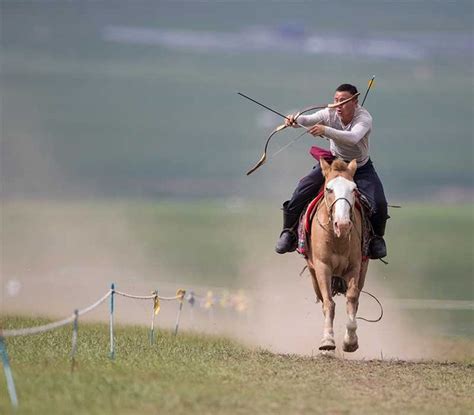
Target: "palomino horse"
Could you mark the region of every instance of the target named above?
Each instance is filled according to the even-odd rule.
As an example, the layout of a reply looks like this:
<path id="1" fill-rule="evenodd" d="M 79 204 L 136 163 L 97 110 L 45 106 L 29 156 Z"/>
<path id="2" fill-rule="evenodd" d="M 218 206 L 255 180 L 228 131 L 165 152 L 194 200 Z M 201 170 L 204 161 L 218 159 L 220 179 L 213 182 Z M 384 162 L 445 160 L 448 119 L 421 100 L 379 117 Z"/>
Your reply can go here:
<path id="1" fill-rule="evenodd" d="M 307 263 L 312 276 L 313 286 L 318 299 L 322 302 L 323 313 L 325 318 L 323 337 L 319 350 L 334 350 L 335 346 L 333 326 L 335 311 L 335 304 L 332 298 L 332 281 L 335 276 L 342 278 L 347 285 L 346 298 L 348 320 L 343 342 L 343 351 L 348 352 L 354 352 L 358 347 L 356 315 L 358 307 L 360 293 L 363 287 L 368 266 L 368 259 L 363 260 L 361 247 L 362 223 L 361 213 L 354 207 L 356 195 L 356 185 L 353 180 L 357 166 L 356 159 L 347 164 L 341 160 L 336 160 L 330 165 L 321 157 L 320 163 L 325 180 L 324 189 L 324 197 L 318 207 L 311 225 L 311 236 L 307 252 Z"/>

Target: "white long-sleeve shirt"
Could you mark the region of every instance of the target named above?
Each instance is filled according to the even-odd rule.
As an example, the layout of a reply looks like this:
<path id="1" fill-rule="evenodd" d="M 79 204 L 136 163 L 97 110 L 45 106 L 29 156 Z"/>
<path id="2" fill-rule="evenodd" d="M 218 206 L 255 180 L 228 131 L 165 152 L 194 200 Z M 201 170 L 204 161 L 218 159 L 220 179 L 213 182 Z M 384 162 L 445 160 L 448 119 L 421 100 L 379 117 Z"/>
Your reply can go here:
<path id="1" fill-rule="evenodd" d="M 320 122 L 326 126 L 324 136 L 328 138 L 330 142 L 330 150 L 333 155 L 348 161 L 356 158 L 358 166 L 363 166 L 369 160 L 369 138 L 372 128 L 372 117 L 368 111 L 359 105 L 357 105 L 353 120 L 348 125 L 344 125 L 335 109 L 325 109 L 309 115 L 302 115 L 298 117 L 297 122 L 302 125 L 308 127 L 312 126 Z"/>

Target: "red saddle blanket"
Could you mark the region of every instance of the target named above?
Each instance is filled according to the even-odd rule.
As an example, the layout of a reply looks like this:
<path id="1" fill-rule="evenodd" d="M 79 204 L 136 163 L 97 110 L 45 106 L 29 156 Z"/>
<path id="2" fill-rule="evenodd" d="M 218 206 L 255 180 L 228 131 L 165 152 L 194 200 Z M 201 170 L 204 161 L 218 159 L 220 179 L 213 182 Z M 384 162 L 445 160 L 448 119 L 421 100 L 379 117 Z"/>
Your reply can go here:
<path id="1" fill-rule="evenodd" d="M 329 151 L 325 149 L 316 146 L 312 146 L 310 150 L 310 154 L 316 159 L 318 160 L 323 157 L 326 161 L 331 162 L 335 159 L 335 156 Z"/>

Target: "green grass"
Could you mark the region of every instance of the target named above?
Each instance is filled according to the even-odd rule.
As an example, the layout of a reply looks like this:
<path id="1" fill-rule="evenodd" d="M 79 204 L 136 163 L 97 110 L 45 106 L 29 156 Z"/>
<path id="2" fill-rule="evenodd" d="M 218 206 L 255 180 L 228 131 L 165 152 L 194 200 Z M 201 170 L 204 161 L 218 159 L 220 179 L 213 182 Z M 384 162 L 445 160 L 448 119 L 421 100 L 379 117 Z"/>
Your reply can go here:
<path id="1" fill-rule="evenodd" d="M 392 217 L 387 223 L 387 237 L 389 266 L 374 264 L 378 272 L 389 277 L 391 286 L 402 296 L 406 298 L 450 299 L 455 300 L 473 300 L 474 288 L 472 277 L 474 273 L 472 254 L 474 243 L 474 208 L 472 204 L 459 205 L 403 204 L 402 209 L 393 209 L 389 212 Z"/>
<path id="2" fill-rule="evenodd" d="M 119 327 L 116 332 L 116 360 L 110 361 L 107 356 L 108 334 L 107 325 L 81 324 L 79 330 L 78 366 L 71 374 L 69 357 L 71 336 L 70 327 L 32 337 L 8 339 L 8 348 L 20 402 L 19 414 L 181 414 L 196 413 L 219 414 L 368 413 L 469 413 L 474 403 L 472 396 L 472 362 L 458 363 L 384 361 L 351 361 L 320 356 L 314 358 L 291 355 L 276 355 L 260 349 L 249 349 L 229 339 L 191 334 L 180 334 L 176 339 L 167 331 L 158 331 L 155 345 L 149 345 L 147 329 L 139 327 Z M 45 320 L 5 317 L 1 321 L 7 328 L 40 324 Z M 4 379 L 0 376 L 0 413 L 9 413 L 9 404 Z"/>

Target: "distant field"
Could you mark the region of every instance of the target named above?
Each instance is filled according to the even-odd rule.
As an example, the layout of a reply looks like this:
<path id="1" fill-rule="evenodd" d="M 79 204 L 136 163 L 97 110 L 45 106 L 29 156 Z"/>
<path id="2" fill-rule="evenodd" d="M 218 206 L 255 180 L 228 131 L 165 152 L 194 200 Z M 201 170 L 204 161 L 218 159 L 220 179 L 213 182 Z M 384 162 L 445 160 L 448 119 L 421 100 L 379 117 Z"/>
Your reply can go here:
<path id="1" fill-rule="evenodd" d="M 292 355 L 276 355 L 260 349 L 250 349 L 226 339 L 192 334 L 181 334 L 175 339 L 169 332 L 158 331 L 156 345 L 150 346 L 145 327 L 121 327 L 116 331 L 117 353 L 115 362 L 107 358 L 108 330 L 106 325 L 80 324 L 77 360 L 77 369 L 72 373 L 69 359 L 71 336 L 71 328 L 27 338 L 8 339 L 8 348 L 20 403 L 18 414 L 179 414 L 200 413 L 215 414 L 364 413 L 369 414 L 392 413 L 423 414 L 470 413 L 474 404 L 472 393 L 473 366 L 471 361 L 460 363 L 385 361 L 380 360 L 354 361 L 322 356 L 305 358 Z M 0 322 L 5 327 L 37 325 L 45 320 L 5 317 Z M 11 412 L 3 374 L 0 378 L 0 412 L 5 415 Z"/>
<path id="2" fill-rule="evenodd" d="M 389 266 L 385 267 L 378 264 L 377 270 L 390 277 L 390 283 L 401 294 L 406 297 L 472 300 L 474 295 L 473 277 L 474 273 L 474 268 L 472 255 L 474 243 L 474 205 L 455 205 L 403 204 L 403 209 L 392 209 L 389 214 L 393 217 L 389 221 L 387 227 L 387 237 L 389 253 Z"/>
<path id="3" fill-rule="evenodd" d="M 258 158 L 267 135 L 281 120 L 235 94 L 240 90 L 284 112 L 330 101 L 334 88 L 342 82 L 353 82 L 364 92 L 369 78 L 375 74 L 377 82 L 365 105 L 375 118 L 370 151 L 389 194 L 435 199 L 440 188 L 454 188 L 457 199 L 472 200 L 472 107 L 472 69 L 469 45 L 457 45 L 451 36 L 471 36 L 472 3 L 456 0 L 456 7 L 440 2 L 362 3 L 353 8 L 337 2 L 299 2 L 290 15 L 284 2 L 167 2 L 140 2 L 140 6 L 126 2 L 95 2 L 86 6 L 71 3 L 3 1 L 0 6 L 2 13 L 2 190 L 6 195 L 149 197 L 168 195 L 188 196 L 273 195 L 289 192 L 294 182 L 312 166 L 306 150 L 316 141 L 307 136 L 247 181 L 243 174 Z M 234 33 L 263 29 L 297 46 L 304 44 L 305 35 L 318 35 L 338 52 L 339 35 L 364 51 L 364 38 L 372 38 L 374 51 L 390 49 L 390 38 L 409 43 L 410 36 L 437 51 L 411 60 L 364 54 L 299 53 L 287 49 L 234 52 L 111 42 L 103 37 L 106 27 L 117 26 L 170 30 L 177 34 L 191 30 L 220 39 Z M 270 146 L 271 153 L 295 135 L 282 133 Z M 315 24 L 313 16 L 329 16 Z"/>

